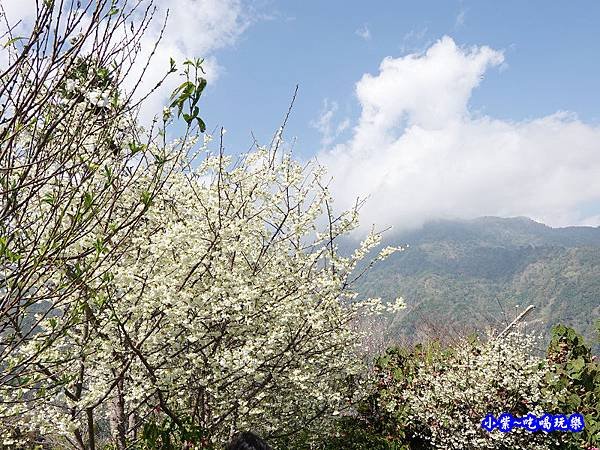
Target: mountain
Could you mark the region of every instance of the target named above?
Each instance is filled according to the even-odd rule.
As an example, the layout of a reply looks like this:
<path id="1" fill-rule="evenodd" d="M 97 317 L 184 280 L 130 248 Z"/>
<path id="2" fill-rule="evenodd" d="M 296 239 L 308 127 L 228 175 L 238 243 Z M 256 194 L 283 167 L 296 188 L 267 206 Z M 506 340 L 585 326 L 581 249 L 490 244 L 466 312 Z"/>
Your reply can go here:
<path id="1" fill-rule="evenodd" d="M 408 307 L 390 323 L 388 331 L 392 339 L 415 341 L 430 337 L 449 339 L 462 334 L 481 331 L 489 327 L 501 329 L 529 305 L 536 307 L 527 317 L 528 327 L 541 332 L 547 337 L 551 326 L 559 322 L 574 327 L 599 349 L 595 323 L 600 319 L 600 227 L 578 227 L 552 228 L 524 217 L 511 218 L 483 217 L 472 220 L 441 220 L 428 223 L 418 230 L 387 238 L 385 245 L 410 245 L 407 249 L 374 266 L 356 285 L 359 293 L 388 300 L 402 296 Z"/>

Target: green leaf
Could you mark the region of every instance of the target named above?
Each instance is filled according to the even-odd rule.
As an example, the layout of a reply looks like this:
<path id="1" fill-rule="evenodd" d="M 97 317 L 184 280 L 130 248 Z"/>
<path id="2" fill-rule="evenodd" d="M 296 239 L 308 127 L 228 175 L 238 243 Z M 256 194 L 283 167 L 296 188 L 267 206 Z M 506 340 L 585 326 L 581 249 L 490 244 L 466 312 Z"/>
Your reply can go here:
<path id="1" fill-rule="evenodd" d="M 27 38 L 23 37 L 19 36 L 20 37 L 16 37 L 9 40 L 3 45 L 3 48 L 6 48 L 21 40 L 25 40 Z"/>
<path id="2" fill-rule="evenodd" d="M 106 302 L 107 298 L 103 295 L 98 295 L 95 299 L 95 303 L 99 308 L 103 307 Z"/>
<path id="3" fill-rule="evenodd" d="M 150 206 L 152 199 L 151 193 L 147 191 L 143 191 L 141 194 L 141 200 L 143 204 L 147 207 L 148 206 Z"/>
<path id="4" fill-rule="evenodd" d="M 146 144 L 138 144 L 134 142 L 130 142 L 128 145 L 131 151 L 131 154 L 132 156 L 139 152 L 142 152 L 146 150 L 147 146 Z"/>
<path id="5" fill-rule="evenodd" d="M 158 164 L 156 165 L 161 166 L 165 164 L 167 160 L 166 156 L 165 155 L 155 154 L 153 152 L 153 155 L 155 159 L 155 164 Z"/>
<path id="6" fill-rule="evenodd" d="M 86 210 L 90 209 L 93 204 L 93 196 L 91 193 L 87 192 L 84 195 L 83 199 L 84 201 L 84 206 L 85 210 Z"/>
<path id="7" fill-rule="evenodd" d="M 111 282 L 114 278 L 114 274 L 111 272 L 105 272 L 102 276 L 101 278 L 103 282 Z"/>
<path id="8" fill-rule="evenodd" d="M 112 183 L 113 177 L 113 175 L 112 168 L 107 165 L 105 165 L 104 168 L 104 173 L 108 180 L 108 183 Z"/>
<path id="9" fill-rule="evenodd" d="M 196 119 L 199 126 L 201 132 L 205 132 L 206 128 L 206 124 L 205 123 L 201 118 L 197 117 Z"/>
<path id="10" fill-rule="evenodd" d="M 581 403 L 581 399 L 577 394 L 573 393 L 571 395 L 570 393 L 568 400 L 568 404 L 571 408 L 574 411 L 578 409 L 580 407 Z"/>
<path id="11" fill-rule="evenodd" d="M 41 387 L 36 393 L 36 397 L 39 398 L 45 397 L 46 391 L 45 387 Z"/>
<path id="12" fill-rule="evenodd" d="M 396 381 L 402 381 L 404 378 L 403 372 L 401 368 L 397 368 L 393 370 L 393 376 Z"/>
<path id="13" fill-rule="evenodd" d="M 94 244 L 94 245 L 97 255 L 99 255 L 107 252 L 108 250 L 104 244 L 104 243 L 103 239 L 99 238 L 97 238 Z"/>
<path id="14" fill-rule="evenodd" d="M 582 357 L 578 357 L 567 364 L 567 368 L 572 372 L 581 372 L 585 365 L 585 361 Z"/>
<path id="15" fill-rule="evenodd" d="M 43 197 L 42 201 L 50 205 L 50 206 L 54 206 L 56 201 L 56 197 L 55 197 L 54 193 L 48 193 Z"/>
<path id="16" fill-rule="evenodd" d="M 4 236 L 0 236 L 0 256 L 4 256 L 6 258 L 11 262 L 16 262 L 20 259 L 20 255 L 17 254 L 12 251 L 8 248 L 8 238 Z"/>
<path id="17" fill-rule="evenodd" d="M 97 76 L 103 80 L 107 79 L 109 76 L 109 74 L 108 69 L 107 69 L 103 67 L 97 70 Z"/>

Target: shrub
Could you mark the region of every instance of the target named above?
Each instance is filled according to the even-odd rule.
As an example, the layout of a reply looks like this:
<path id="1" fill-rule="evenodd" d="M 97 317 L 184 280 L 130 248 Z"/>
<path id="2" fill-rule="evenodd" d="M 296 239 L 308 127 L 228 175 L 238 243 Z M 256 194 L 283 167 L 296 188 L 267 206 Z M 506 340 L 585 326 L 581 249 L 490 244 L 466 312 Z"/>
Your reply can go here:
<path id="1" fill-rule="evenodd" d="M 545 395 L 554 398 L 557 403 L 553 412 L 567 414 L 573 412 L 578 412 L 584 415 L 585 427 L 582 433 L 564 435 L 558 448 L 565 449 L 575 449 L 600 446 L 600 365 L 592 355 L 590 347 L 586 345 L 583 338 L 574 329 L 561 325 L 556 325 L 552 330 L 552 337 L 547 354 L 550 370 L 546 375 L 547 388 Z"/>
<path id="2" fill-rule="evenodd" d="M 532 356 L 533 338 L 519 333 L 513 333 L 501 339 L 482 341 L 475 338 L 466 339 L 451 348 L 445 348 L 438 344 L 419 345 L 412 349 L 392 348 L 377 360 L 375 371 L 376 390 L 359 408 L 357 418 L 372 432 L 391 441 L 400 441 L 412 449 L 454 448 L 467 449 L 550 449 L 557 438 L 516 428 L 505 434 L 495 430 L 490 433 L 482 429 L 481 421 L 489 412 L 497 417 L 504 411 L 520 417 L 530 413 L 538 415 L 556 406 L 555 400 L 543 396 L 545 376 L 550 371 L 545 363 Z"/>

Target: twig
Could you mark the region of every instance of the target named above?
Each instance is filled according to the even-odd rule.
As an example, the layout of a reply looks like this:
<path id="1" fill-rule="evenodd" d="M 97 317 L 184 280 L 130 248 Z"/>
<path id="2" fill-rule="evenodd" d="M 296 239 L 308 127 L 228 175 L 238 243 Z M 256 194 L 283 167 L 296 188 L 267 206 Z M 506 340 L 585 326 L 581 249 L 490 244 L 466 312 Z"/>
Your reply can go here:
<path id="1" fill-rule="evenodd" d="M 534 305 L 530 305 L 516 318 L 494 339 L 499 339 L 509 331 L 515 325 L 522 319 L 526 316 L 525 315 L 535 308 L 535 306 Z"/>

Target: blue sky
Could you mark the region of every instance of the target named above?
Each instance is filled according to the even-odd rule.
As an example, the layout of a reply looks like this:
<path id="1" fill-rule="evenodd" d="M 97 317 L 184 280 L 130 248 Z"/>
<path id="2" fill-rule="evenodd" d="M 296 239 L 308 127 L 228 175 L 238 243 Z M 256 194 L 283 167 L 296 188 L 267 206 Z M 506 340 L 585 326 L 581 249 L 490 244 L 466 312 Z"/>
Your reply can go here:
<path id="1" fill-rule="evenodd" d="M 220 76 L 208 89 L 203 108 L 209 127 L 224 125 L 228 132 L 225 146 L 231 151 L 244 151 L 251 143 L 251 130 L 261 142 L 267 142 L 285 114 L 296 83 L 301 86 L 285 136 L 296 139 L 295 152 L 301 158 L 316 156 L 330 168 L 341 207 L 349 206 L 357 195 L 370 197 L 365 210 L 368 223 L 410 228 L 437 217 L 475 217 L 481 215 L 525 215 L 553 226 L 600 224 L 600 128 L 600 2 L 502 1 L 466 1 L 376 2 L 310 1 L 241 2 L 241 14 L 253 15 L 250 25 L 231 44 L 215 52 Z M 461 124 L 458 132 L 450 122 L 440 125 L 453 142 L 423 150 L 420 145 L 428 140 L 417 135 L 424 125 L 414 118 L 423 114 L 408 105 L 400 115 L 403 119 L 377 131 L 386 138 L 369 148 L 377 139 L 365 132 L 367 107 L 383 107 L 369 92 L 358 99 L 357 86 L 366 73 L 378 78 L 382 61 L 388 57 L 401 64 L 402 59 L 421 58 L 445 36 L 452 42 L 441 53 L 469 56 L 488 48 L 497 53 L 479 67 L 480 80 L 472 83 L 457 101 L 467 106 L 458 113 Z M 445 95 L 463 75 L 473 76 L 465 67 L 466 73 L 456 73 L 444 81 L 405 86 L 407 90 L 430 90 Z M 408 83 L 399 78 L 386 84 L 387 94 L 396 95 L 398 104 L 412 104 L 399 86 Z M 423 93 L 416 96 L 418 104 L 436 104 L 437 98 Z M 442 79 L 446 76 L 444 63 L 436 69 Z M 429 138 L 440 133 L 429 128 Z M 378 90 L 373 82 L 371 94 Z"/>
<path id="2" fill-rule="evenodd" d="M 230 148 L 245 147 L 250 143 L 250 129 L 266 140 L 278 125 L 287 108 L 296 83 L 301 85 L 287 134 L 298 138 L 298 150 L 304 154 L 315 153 L 319 147 L 319 132 L 309 124 L 319 116 L 325 98 L 338 103 L 340 112 L 355 118 L 361 111 L 354 95 L 354 85 L 365 72 L 375 73 L 382 59 L 387 56 L 399 57 L 411 52 L 420 52 L 445 35 L 451 36 L 459 46 L 486 45 L 505 52 L 505 66 L 487 71 L 485 81 L 473 93 L 471 104 L 474 110 L 509 120 L 519 120 L 546 115 L 561 110 L 575 111 L 582 120 L 597 123 L 600 118 L 600 2 L 498 1 L 432 1 L 410 2 L 375 1 L 366 6 L 362 1 L 275 1 L 253 6 L 264 16 L 249 27 L 235 44 L 218 52 L 218 62 L 223 67 L 218 80 L 207 92 L 203 109 L 209 124 L 226 126 Z M 370 40 L 363 39 L 355 31 L 366 28 L 370 31 Z"/>
<path id="3" fill-rule="evenodd" d="M 157 18 L 142 40 L 145 57 L 160 33 L 161 17 L 170 9 L 167 31 L 141 87 L 149 90 L 168 66 L 169 58 L 204 57 L 209 84 L 200 109 L 209 129 L 227 128 L 225 147 L 232 154 L 247 151 L 252 143 L 251 132 L 266 145 L 286 114 L 296 83 L 300 89 L 284 138 L 295 143 L 294 154 L 303 161 L 314 158 L 327 167 L 332 179 L 330 186 L 339 209 L 353 205 L 357 197 L 368 198 L 362 213 L 363 226 L 413 228 L 435 218 L 471 218 L 485 215 L 526 216 L 553 226 L 600 225 L 600 1 L 452 1 L 388 2 L 239 0 L 156 0 Z M 32 21 L 35 0 L 1 0 L 9 18 L 23 18 L 23 27 Z M 173 77 L 149 100 L 140 115 L 143 123 L 159 111 L 179 79 Z"/>

